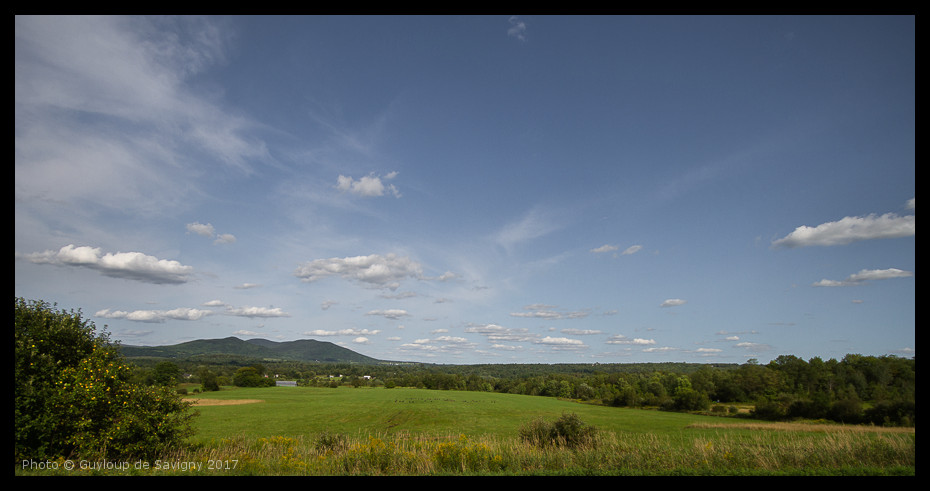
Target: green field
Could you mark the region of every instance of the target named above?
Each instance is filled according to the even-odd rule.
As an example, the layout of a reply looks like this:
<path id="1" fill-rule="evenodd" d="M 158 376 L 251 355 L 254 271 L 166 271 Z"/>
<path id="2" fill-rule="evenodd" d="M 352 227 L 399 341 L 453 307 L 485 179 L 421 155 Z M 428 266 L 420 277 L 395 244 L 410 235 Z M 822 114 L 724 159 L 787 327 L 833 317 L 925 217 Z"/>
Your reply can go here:
<path id="1" fill-rule="evenodd" d="M 178 449 L 139 468 L 131 462 L 111 463 L 112 468 L 94 468 L 92 461 L 64 471 L 66 460 L 49 463 L 47 470 L 17 469 L 17 475 L 142 475 L 361 476 L 490 475 L 496 476 L 585 475 L 610 476 L 703 475 L 916 475 L 915 428 L 887 428 L 817 423 L 768 423 L 747 419 L 642 409 L 615 408 L 547 397 L 482 392 L 446 391 L 409 388 L 323 388 L 301 387 L 229 388 L 186 398 L 197 403 L 196 434 L 191 448 Z M 529 442 L 520 433 L 533 422 L 553 422 L 570 414 L 596 430 L 596 439 L 566 446 L 565 441 Z"/>
<path id="2" fill-rule="evenodd" d="M 520 426 L 534 418 L 556 419 L 564 413 L 576 413 L 587 423 L 605 431 L 672 435 L 684 432 L 690 434 L 700 433 L 705 430 L 687 428 L 690 424 L 731 421 L 723 418 L 679 413 L 597 406 L 545 397 L 479 392 L 451 391 L 435 391 L 411 388 L 338 388 L 271 387 L 267 388 L 242 388 L 202 394 L 197 399 L 233 402 L 247 400 L 263 401 L 245 404 L 206 406 L 196 406 L 200 414 L 196 421 L 198 432 L 194 440 L 202 442 L 234 436 L 257 437 L 285 436 L 292 437 L 312 435 L 325 431 L 354 435 L 411 433 L 438 436 L 450 435 L 516 437 Z"/>

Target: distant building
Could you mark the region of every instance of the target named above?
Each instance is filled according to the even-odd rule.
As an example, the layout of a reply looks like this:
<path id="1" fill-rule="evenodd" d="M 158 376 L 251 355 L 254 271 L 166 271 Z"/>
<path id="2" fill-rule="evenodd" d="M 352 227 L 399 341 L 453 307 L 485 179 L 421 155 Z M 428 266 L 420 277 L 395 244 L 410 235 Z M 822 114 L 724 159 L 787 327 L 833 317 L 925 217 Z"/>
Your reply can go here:
<path id="1" fill-rule="evenodd" d="M 278 380 L 280 381 L 276 381 L 276 386 L 285 386 L 296 387 L 298 382 L 294 381 L 282 381 Z"/>

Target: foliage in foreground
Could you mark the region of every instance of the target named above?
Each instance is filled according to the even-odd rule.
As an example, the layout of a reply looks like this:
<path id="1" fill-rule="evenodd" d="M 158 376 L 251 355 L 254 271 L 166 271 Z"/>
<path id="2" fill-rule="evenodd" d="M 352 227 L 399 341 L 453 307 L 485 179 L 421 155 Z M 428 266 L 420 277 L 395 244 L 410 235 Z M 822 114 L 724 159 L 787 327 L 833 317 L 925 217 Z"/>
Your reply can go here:
<path id="1" fill-rule="evenodd" d="M 192 433 L 190 407 L 168 388 L 136 384 L 131 381 L 131 368 L 123 362 L 116 345 L 110 344 L 106 333 L 96 334 L 93 323 L 82 319 L 80 312 L 58 311 L 45 302 L 15 298 L 14 368 L 15 392 L 14 414 L 15 458 L 16 463 L 77 456 L 115 458 L 131 455 L 145 457 L 155 455 L 180 444 Z"/>
<path id="2" fill-rule="evenodd" d="M 565 445 L 560 442 L 540 445 L 517 438 L 451 436 L 439 437 L 426 435 L 356 436 L 322 433 L 315 437 L 230 438 L 198 449 L 179 450 L 167 453 L 142 468 L 127 461 L 118 468 L 100 470 L 93 467 L 64 471 L 64 461 L 53 462 L 42 472 L 17 469 L 19 474 L 202 475 L 300 475 L 333 476 L 388 475 L 399 476 L 458 475 L 915 475 L 915 440 L 913 434 L 895 433 L 880 434 L 840 431 L 814 435 L 801 432 L 760 431 L 744 435 L 729 433 L 721 435 L 663 436 L 652 434 L 598 433 L 596 444 Z"/>

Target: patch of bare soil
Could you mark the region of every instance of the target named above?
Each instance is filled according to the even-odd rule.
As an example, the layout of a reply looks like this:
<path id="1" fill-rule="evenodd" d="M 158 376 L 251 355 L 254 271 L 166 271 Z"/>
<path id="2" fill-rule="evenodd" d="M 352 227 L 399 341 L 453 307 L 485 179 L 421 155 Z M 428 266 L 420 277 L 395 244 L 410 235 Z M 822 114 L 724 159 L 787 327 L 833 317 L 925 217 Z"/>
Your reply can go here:
<path id="1" fill-rule="evenodd" d="M 231 399 L 227 400 L 211 399 L 189 399 L 193 404 L 195 406 L 213 406 L 236 405 L 265 402 L 263 400 L 255 399 Z"/>

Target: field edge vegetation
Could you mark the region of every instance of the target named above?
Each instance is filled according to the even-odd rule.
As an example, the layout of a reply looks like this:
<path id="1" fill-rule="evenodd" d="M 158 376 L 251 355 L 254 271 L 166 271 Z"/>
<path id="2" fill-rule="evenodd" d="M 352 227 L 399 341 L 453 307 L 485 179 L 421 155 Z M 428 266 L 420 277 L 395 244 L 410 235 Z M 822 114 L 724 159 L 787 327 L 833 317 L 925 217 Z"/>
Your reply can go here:
<path id="1" fill-rule="evenodd" d="M 660 423 L 663 411 L 771 420 L 802 419 L 829 424 L 824 418 L 871 423 L 857 431 L 835 430 L 848 425 L 809 425 L 802 430 L 771 426 L 720 429 L 709 423 L 696 433 L 604 430 L 567 411 L 553 421 L 527 413 L 521 427 L 480 435 L 403 432 L 358 434 L 330 430 L 283 436 L 279 427 L 264 427 L 260 435 L 225 434 L 209 441 L 191 441 L 200 411 L 245 411 L 249 405 L 194 408 L 187 389 L 208 399 L 230 399 L 221 383 L 244 387 L 275 385 L 263 365 L 238 366 L 228 377 L 220 372 L 230 367 L 180 365 L 163 360 L 147 367 L 125 362 L 116 345 L 77 312 L 57 311 L 45 302 L 15 298 L 15 445 L 16 475 L 80 474 L 366 475 L 914 475 L 915 463 L 915 359 L 852 356 L 824 363 L 783 356 L 767 365 L 749 363 L 733 368 L 700 367 L 682 372 L 614 371 L 617 367 L 582 366 L 566 373 L 566 367 L 528 366 L 487 367 L 402 367 L 274 365 L 272 374 L 297 379 L 299 385 L 338 389 L 342 387 L 418 388 L 431 393 L 446 391 L 495 393 L 496 397 L 535 396 L 599 407 L 656 408 L 647 426 Z M 709 395 L 729 394 L 731 403 L 711 404 Z M 337 379 L 327 371 L 347 368 Z M 388 370 L 362 377 L 358 371 Z M 370 393 L 343 389 L 334 392 Z"/>

